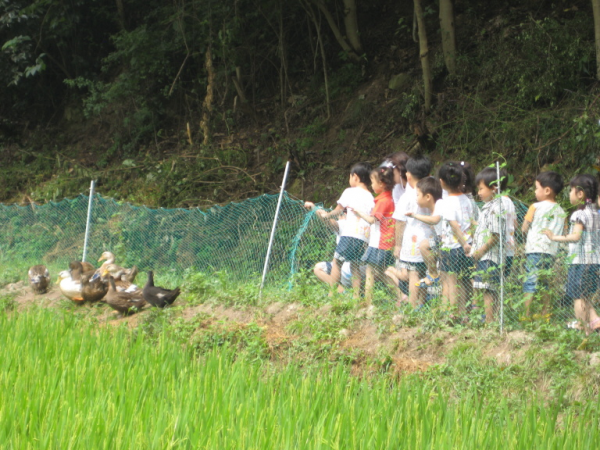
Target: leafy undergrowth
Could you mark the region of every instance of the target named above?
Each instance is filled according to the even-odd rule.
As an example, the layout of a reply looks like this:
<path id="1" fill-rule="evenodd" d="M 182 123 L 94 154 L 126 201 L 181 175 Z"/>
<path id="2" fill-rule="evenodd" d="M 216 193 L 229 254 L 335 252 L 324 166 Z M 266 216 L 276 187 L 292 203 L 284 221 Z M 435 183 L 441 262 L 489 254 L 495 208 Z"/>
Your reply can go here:
<path id="1" fill-rule="evenodd" d="M 101 328 L 124 327 L 154 345 L 167 345 L 185 348 L 198 355 L 210 354 L 215 348 L 232 349 L 238 358 L 260 362 L 279 369 L 292 365 L 304 370 L 328 370 L 341 365 L 359 378 L 385 377 L 394 383 L 407 379 L 432 384 L 444 396 L 461 400 L 466 392 L 475 393 L 498 407 L 523 408 L 532 396 L 562 411 L 577 411 L 600 394 L 600 335 L 586 337 L 582 334 L 545 321 L 534 321 L 519 329 L 501 334 L 496 326 L 486 326 L 475 320 L 468 326 L 453 324 L 446 312 L 437 307 L 421 314 L 380 299 L 373 309 L 357 302 L 346 294 L 328 298 L 326 289 L 307 278 L 299 278 L 294 289 L 268 288 L 260 295 L 257 283 L 235 284 L 224 273 L 208 274 L 189 272 L 184 275 L 181 296 L 173 307 L 163 310 L 145 308 L 141 313 L 122 318 L 102 304 L 89 307 L 79 307 L 64 299 L 56 287 L 43 296 L 34 296 L 20 281 L 0 291 L 0 309 L 10 315 L 20 316 L 38 308 L 52 308 Z M 159 276 L 157 284 L 174 287 L 181 280 Z"/>

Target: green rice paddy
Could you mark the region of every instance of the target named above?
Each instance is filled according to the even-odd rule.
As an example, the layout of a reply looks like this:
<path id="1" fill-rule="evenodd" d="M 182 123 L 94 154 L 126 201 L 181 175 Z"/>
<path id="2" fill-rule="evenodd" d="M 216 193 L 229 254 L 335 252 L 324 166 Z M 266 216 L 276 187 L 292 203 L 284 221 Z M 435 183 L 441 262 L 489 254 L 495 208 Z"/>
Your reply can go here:
<path id="1" fill-rule="evenodd" d="M 492 402 L 474 392 L 464 392 L 461 398 L 449 399 L 432 383 L 412 377 L 403 382 L 383 376 L 360 378 L 353 376 L 342 365 L 333 369 L 309 370 L 291 366 L 275 368 L 268 363 L 251 362 L 222 347 L 200 356 L 188 349 L 161 339 L 155 344 L 146 341 L 142 333 L 123 328 L 111 329 L 61 312 L 34 308 L 24 313 L 0 314 L 0 441 L 2 449 L 167 449 L 171 448 L 218 449 L 595 449 L 600 441 L 598 401 L 584 405 L 576 412 L 565 412 L 532 399 L 524 399 L 523 407 L 512 411 L 505 403 Z"/>

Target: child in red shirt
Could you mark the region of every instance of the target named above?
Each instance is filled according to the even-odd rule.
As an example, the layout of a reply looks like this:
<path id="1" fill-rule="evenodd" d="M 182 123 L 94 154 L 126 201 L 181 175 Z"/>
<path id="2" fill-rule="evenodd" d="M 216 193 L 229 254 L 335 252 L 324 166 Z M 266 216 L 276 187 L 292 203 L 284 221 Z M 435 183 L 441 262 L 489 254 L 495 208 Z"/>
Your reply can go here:
<path id="1" fill-rule="evenodd" d="M 365 286 L 365 299 L 369 305 L 372 301 L 375 277 L 382 281 L 384 280 L 383 273 L 387 266 L 394 265 L 394 259 L 392 251 L 395 243 L 395 221 L 392 217 L 395 207 L 392 192 L 395 184 L 394 179 L 393 164 L 386 162 L 372 171 L 370 177 L 373 191 L 376 195 L 374 209 L 370 215 L 354 210 L 355 214 L 371 224 L 370 231 L 369 245 L 362 259 L 367 263 Z"/>

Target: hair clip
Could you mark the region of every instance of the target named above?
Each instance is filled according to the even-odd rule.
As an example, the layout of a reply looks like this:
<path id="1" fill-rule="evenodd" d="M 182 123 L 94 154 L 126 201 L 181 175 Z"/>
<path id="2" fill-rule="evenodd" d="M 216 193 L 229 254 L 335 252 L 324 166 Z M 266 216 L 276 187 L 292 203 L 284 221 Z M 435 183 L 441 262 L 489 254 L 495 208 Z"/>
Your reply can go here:
<path id="1" fill-rule="evenodd" d="M 589 198 L 586 198 L 586 204 L 591 204 L 592 202 L 593 201 Z"/>
<path id="2" fill-rule="evenodd" d="M 392 161 L 388 160 L 386 161 L 384 161 L 380 166 L 380 167 L 385 168 L 392 168 L 392 169 L 396 168 Z"/>
<path id="3" fill-rule="evenodd" d="M 461 166 L 464 166 L 465 164 L 464 160 L 463 162 L 462 160 L 460 163 Z"/>

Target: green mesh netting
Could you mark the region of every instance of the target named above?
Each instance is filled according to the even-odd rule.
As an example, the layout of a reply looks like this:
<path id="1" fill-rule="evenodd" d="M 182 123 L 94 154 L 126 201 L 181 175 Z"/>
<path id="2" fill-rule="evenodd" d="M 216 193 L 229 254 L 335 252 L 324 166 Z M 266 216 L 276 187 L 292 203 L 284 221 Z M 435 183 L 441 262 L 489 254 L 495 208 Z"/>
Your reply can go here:
<path id="1" fill-rule="evenodd" d="M 125 266 L 137 265 L 141 270 L 153 269 L 181 274 L 188 268 L 206 272 L 225 270 L 233 281 L 258 282 L 262 272 L 278 199 L 278 195 L 265 195 L 239 203 L 213 207 L 205 211 L 197 209 L 150 209 L 116 201 L 96 195 L 93 202 L 87 261 L 94 262 L 106 249 L 114 253 L 118 264 Z M 0 205 L 0 265 L 26 268 L 35 264 L 46 264 L 54 274 L 68 267 L 69 261 L 82 258 L 88 202 L 88 197 L 83 195 L 74 199 L 28 207 Z M 320 261 L 331 261 L 336 247 L 335 233 L 312 211 L 306 211 L 301 201 L 292 199 L 285 193 L 282 199 L 280 214 L 271 254 L 267 282 L 272 286 L 290 287 L 295 273 L 309 271 Z M 505 278 L 503 286 L 503 311 L 507 320 L 518 322 L 523 313 L 523 299 L 522 286 L 525 275 L 525 258 L 523 254 L 523 238 L 520 228 L 528 206 L 513 198 L 518 218 L 516 233 L 517 251 L 510 274 Z M 553 297 L 551 314 L 562 319 L 571 316 L 571 305 L 564 301 L 568 263 L 564 248 L 556 258 L 547 280 L 547 289 Z M 433 304 L 441 289 L 428 289 L 427 304 Z M 390 292 L 382 283 L 375 286 L 382 296 L 391 296 Z M 473 298 L 463 298 L 462 303 L 473 304 Z"/>

